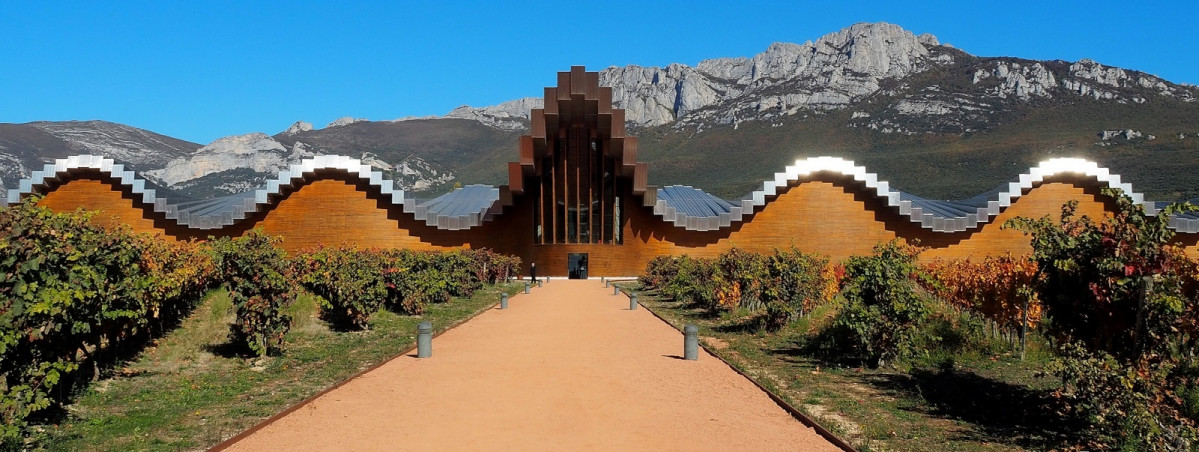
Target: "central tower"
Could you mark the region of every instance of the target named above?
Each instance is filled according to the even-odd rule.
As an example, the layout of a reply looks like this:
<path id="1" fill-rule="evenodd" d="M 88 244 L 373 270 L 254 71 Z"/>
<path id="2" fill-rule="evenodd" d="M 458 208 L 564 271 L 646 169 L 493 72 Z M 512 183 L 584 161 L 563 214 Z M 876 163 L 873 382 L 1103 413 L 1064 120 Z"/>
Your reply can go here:
<path id="1" fill-rule="evenodd" d="M 574 66 L 571 71 L 558 73 L 558 87 L 545 87 L 544 108 L 531 110 L 531 134 L 520 138 L 520 162 L 510 163 L 510 188 L 514 194 L 523 194 L 534 199 L 532 236 L 534 244 L 621 244 L 622 200 L 629 193 L 641 195 L 645 192 L 645 165 L 636 163 L 636 138 L 626 136 L 623 110 L 611 107 L 612 88 L 599 86 L 599 73 L 586 71 L 582 66 Z"/>

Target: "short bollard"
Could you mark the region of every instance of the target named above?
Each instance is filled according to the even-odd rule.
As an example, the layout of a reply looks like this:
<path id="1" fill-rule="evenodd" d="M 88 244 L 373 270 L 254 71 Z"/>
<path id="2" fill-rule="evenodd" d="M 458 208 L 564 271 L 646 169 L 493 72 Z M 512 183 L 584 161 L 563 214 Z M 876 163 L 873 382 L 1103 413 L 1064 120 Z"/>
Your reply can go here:
<path id="1" fill-rule="evenodd" d="M 610 281 L 606 281 L 605 279 L 604 283 L 604 287 L 606 288 L 609 287 L 610 283 Z"/>
<path id="2" fill-rule="evenodd" d="M 684 358 L 687 360 L 698 360 L 698 328 L 694 325 L 686 325 L 684 329 Z"/>
<path id="3" fill-rule="evenodd" d="M 613 290 L 613 294 L 611 295 L 617 295 L 619 291 L 619 289 L 617 286 L 614 285 L 612 286 Z"/>
<path id="4" fill-rule="evenodd" d="M 636 293 L 632 293 L 630 299 L 630 305 L 629 309 L 631 310 L 635 310 L 637 309 L 638 301 L 638 296 Z"/>
<path id="5" fill-rule="evenodd" d="M 417 356 L 419 358 L 427 358 L 431 357 L 431 350 L 432 328 L 431 323 L 427 321 L 423 321 L 418 326 L 418 336 L 417 347 L 418 351 Z"/>
<path id="6" fill-rule="evenodd" d="M 605 287 L 607 286 L 606 277 L 601 277 L 601 282 L 603 282 L 605 283 Z"/>
<path id="7" fill-rule="evenodd" d="M 508 294 L 506 293 L 502 293 L 500 303 L 500 309 L 507 309 L 508 307 Z"/>
<path id="8" fill-rule="evenodd" d="M 531 283 L 530 282 L 526 282 L 525 284 L 524 291 L 525 294 L 529 294 L 530 292 Z"/>
<path id="9" fill-rule="evenodd" d="M 542 287 L 543 283 L 543 280 L 538 280 L 537 282 L 538 286 L 537 286 L 538 288 Z M 548 281 L 548 278 L 546 278 L 545 281 Z"/>

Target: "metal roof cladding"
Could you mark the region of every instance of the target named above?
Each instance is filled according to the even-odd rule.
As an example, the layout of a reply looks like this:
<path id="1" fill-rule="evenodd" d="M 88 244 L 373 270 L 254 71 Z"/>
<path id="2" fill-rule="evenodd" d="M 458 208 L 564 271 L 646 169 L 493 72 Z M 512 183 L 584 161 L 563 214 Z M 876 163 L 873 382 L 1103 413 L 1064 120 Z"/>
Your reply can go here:
<path id="1" fill-rule="evenodd" d="M 1106 187 L 1119 188 L 1150 215 L 1157 215 L 1168 203 L 1147 201 L 1119 176 L 1093 162 L 1080 159 L 1059 158 L 1045 161 L 995 190 L 964 200 L 931 200 L 891 189 L 889 183 L 850 161 L 834 157 L 817 157 L 797 160 L 744 199 L 729 202 L 694 187 L 676 185 L 648 190 L 643 200 L 663 219 L 677 227 L 698 231 L 718 230 L 740 221 L 778 196 L 778 189 L 821 174 L 833 174 L 860 182 L 884 203 L 923 228 L 946 233 L 966 231 L 988 223 L 1028 189 L 1050 177 L 1066 174 L 1088 176 Z M 303 160 L 280 172 L 261 189 L 209 200 L 172 202 L 157 195 L 151 184 L 121 164 L 102 156 L 80 155 L 57 160 L 20 181 L 19 188 L 8 190 L 6 200 L 9 205 L 19 203 L 22 197 L 71 178 L 72 173 L 83 171 L 98 172 L 125 187 L 170 220 L 192 229 L 219 229 L 245 219 L 251 214 L 276 203 L 286 194 L 316 176 L 316 171 L 342 171 L 376 188 L 384 199 L 428 225 L 447 230 L 470 229 L 502 212 L 500 188 L 486 185 L 469 185 L 429 200 L 410 199 L 380 172 L 354 158 L 328 155 Z M 1199 212 L 1171 215 L 1169 227 L 1183 233 L 1199 233 Z"/>

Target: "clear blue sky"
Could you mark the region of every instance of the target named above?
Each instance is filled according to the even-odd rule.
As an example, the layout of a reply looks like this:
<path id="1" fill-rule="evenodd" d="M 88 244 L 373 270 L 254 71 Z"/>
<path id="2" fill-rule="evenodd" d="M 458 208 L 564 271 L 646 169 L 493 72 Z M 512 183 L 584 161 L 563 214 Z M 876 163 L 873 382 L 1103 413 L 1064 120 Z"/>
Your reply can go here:
<path id="1" fill-rule="evenodd" d="M 691 65 L 708 58 L 755 55 L 775 41 L 802 43 L 859 22 L 889 21 L 919 34 L 927 32 L 973 55 L 1072 60 L 1085 59 L 1151 73 L 1175 82 L 1199 83 L 1199 36 L 1192 30 L 1199 17 L 1199 2 L 1051 2 L 1056 6 L 1042 6 L 1037 2 L 961 1 L 947 2 L 705 2 L 446 2 L 251 2 L 239 1 L 5 2 L 0 9 L 0 122 L 101 119 L 127 124 L 203 144 L 222 136 L 252 132 L 278 133 L 298 119 L 321 126 L 343 115 L 378 120 L 445 113 L 460 105 L 485 106 L 520 97 L 540 95 L 542 87 L 556 83 L 555 73 L 582 64 L 595 71 L 613 65 L 664 65 L 675 62 Z"/>

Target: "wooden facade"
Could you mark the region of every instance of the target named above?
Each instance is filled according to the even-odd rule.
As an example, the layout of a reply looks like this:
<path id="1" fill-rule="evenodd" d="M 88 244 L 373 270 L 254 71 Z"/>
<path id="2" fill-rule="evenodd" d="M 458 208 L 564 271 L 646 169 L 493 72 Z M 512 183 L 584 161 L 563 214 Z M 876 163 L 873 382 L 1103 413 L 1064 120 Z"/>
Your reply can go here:
<path id="1" fill-rule="evenodd" d="M 962 232 L 933 232 L 901 214 L 860 181 L 842 174 L 824 172 L 807 175 L 781 188 L 765 203 L 726 227 L 708 231 L 689 230 L 669 222 L 647 205 L 647 165 L 636 162 L 636 139 L 625 134 L 623 111 L 611 107 L 611 88 L 598 87 L 598 75 L 577 67 L 559 74 L 559 87 L 546 89 L 546 108 L 532 111 L 532 132 L 518 143 L 518 161 L 509 164 L 510 184 L 500 187 L 502 210 L 480 224 L 463 230 L 444 230 L 421 221 L 385 199 L 385 194 L 358 174 L 345 171 L 315 171 L 273 198 L 265 207 L 230 226 L 213 230 L 190 229 L 166 218 L 104 172 L 86 170 L 72 171 L 44 189 L 40 204 L 56 210 L 99 209 L 98 221 L 128 224 L 136 231 L 160 234 L 172 239 L 203 239 L 209 236 L 238 236 L 255 227 L 283 238 L 286 249 L 296 251 L 322 244 L 352 243 L 364 247 L 423 249 L 487 248 L 521 257 L 527 272 L 529 263 L 536 262 L 540 275 L 566 276 L 571 254 L 586 254 L 589 277 L 639 275 L 649 260 L 658 255 L 714 256 L 735 247 L 762 252 L 790 246 L 840 259 L 867 253 L 879 242 L 900 238 L 928 247 L 925 259 L 950 259 L 1030 252 L 1029 239 L 1018 232 L 1000 228 L 1007 218 L 1057 216 L 1066 201 L 1079 200 L 1079 213 L 1098 218 L 1111 209 L 1111 202 L 1099 193 L 1100 182 L 1085 175 L 1052 176 L 1031 187 L 988 222 Z M 1199 234 L 1180 233 L 1176 239 L 1193 256 L 1199 256 Z"/>

